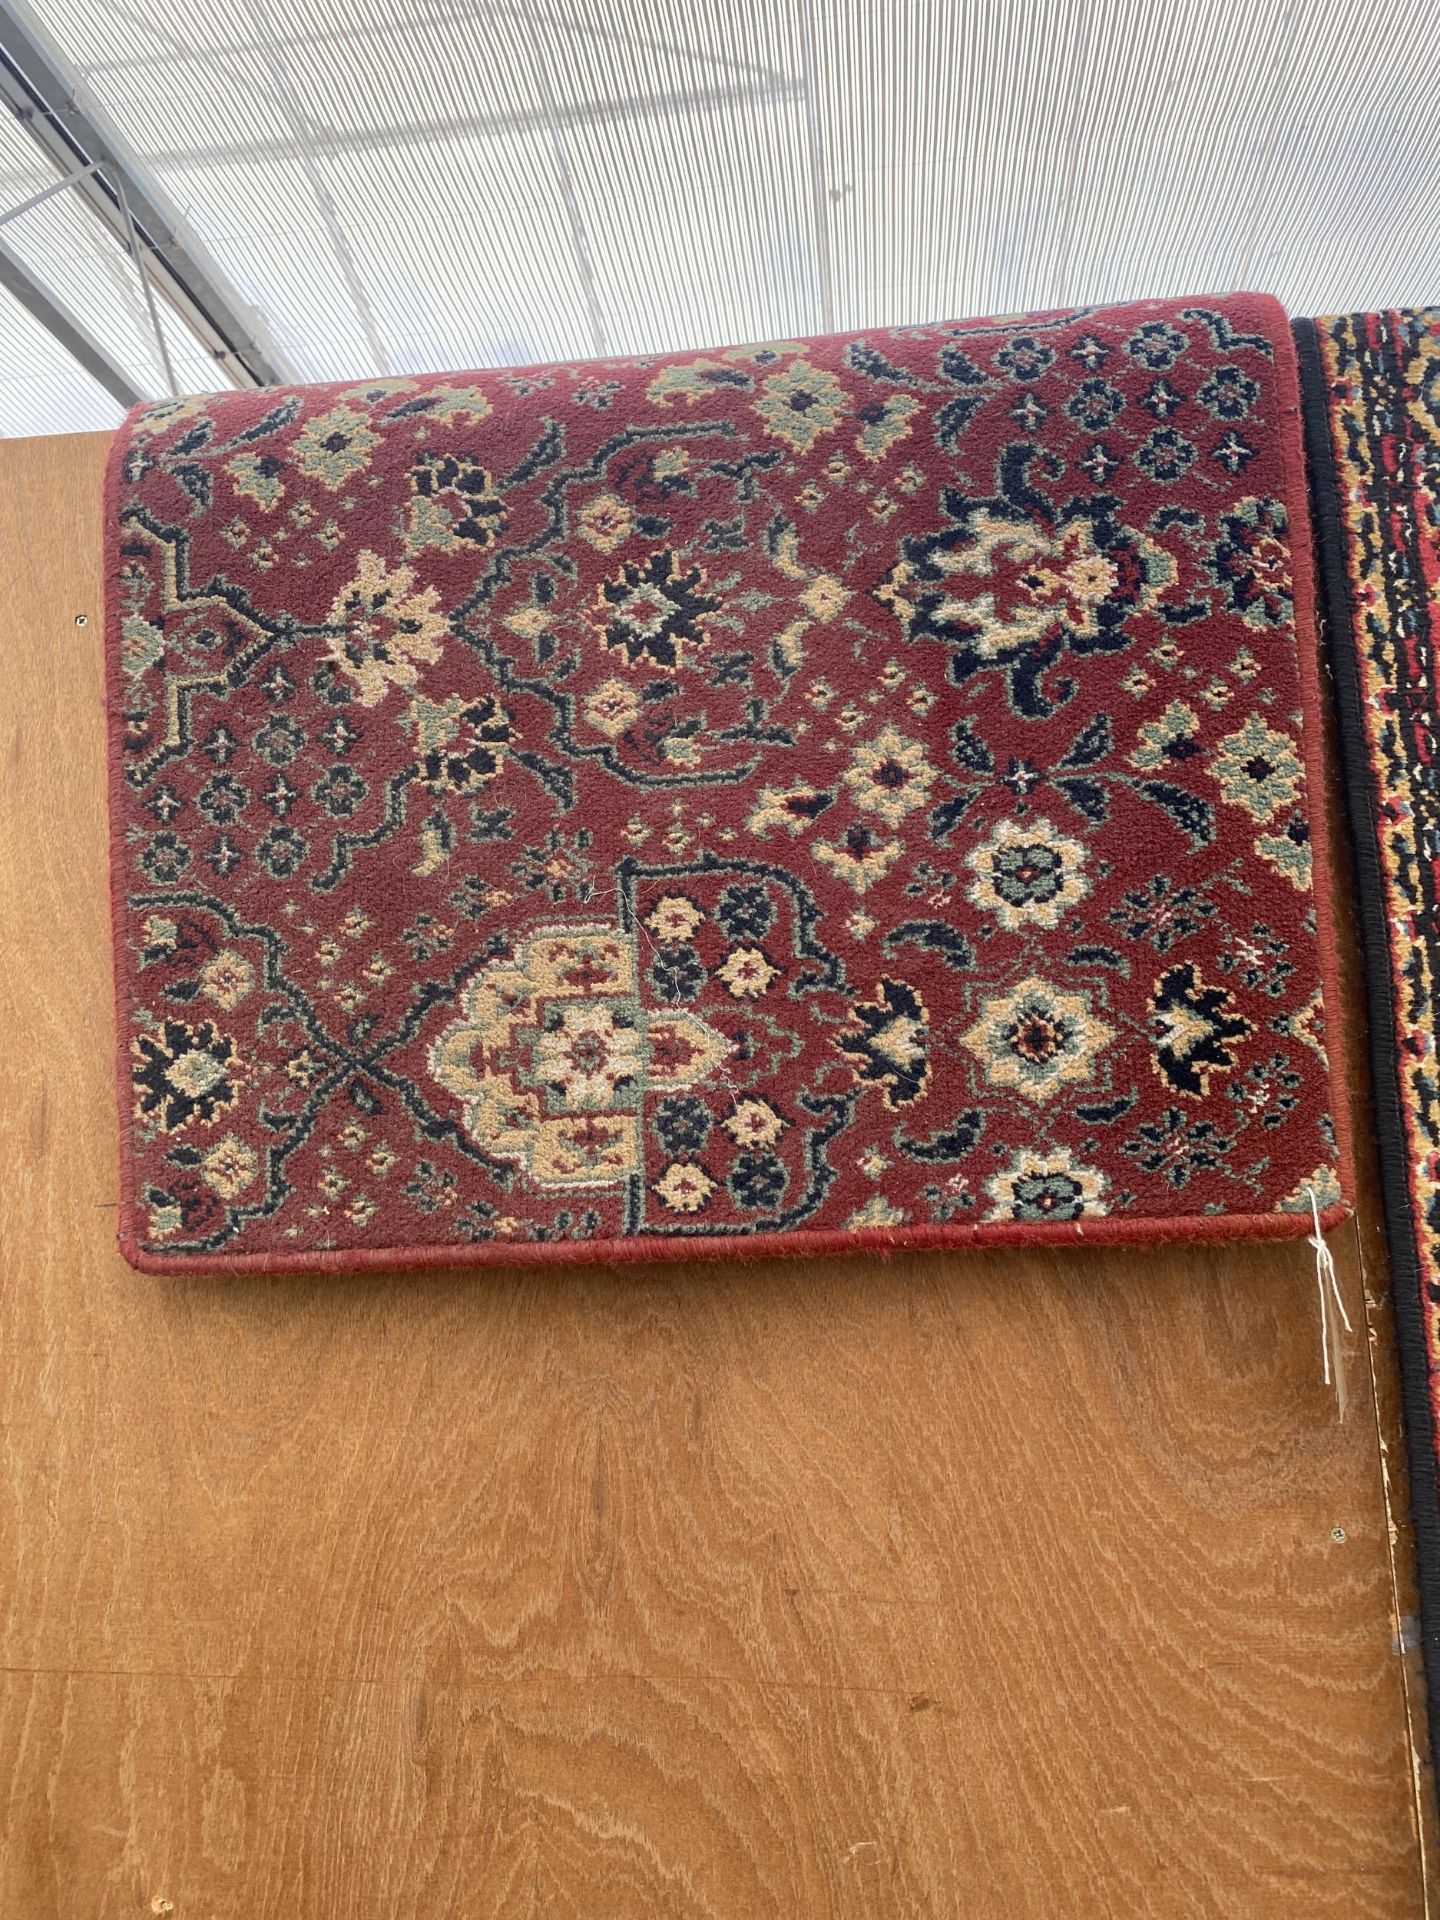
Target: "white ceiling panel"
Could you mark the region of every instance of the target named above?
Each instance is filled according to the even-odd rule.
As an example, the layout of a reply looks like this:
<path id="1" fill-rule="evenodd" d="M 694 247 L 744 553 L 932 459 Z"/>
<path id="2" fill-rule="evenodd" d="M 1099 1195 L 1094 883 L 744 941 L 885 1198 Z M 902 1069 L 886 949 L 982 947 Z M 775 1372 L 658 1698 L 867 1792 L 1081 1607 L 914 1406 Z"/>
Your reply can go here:
<path id="1" fill-rule="evenodd" d="M 656 350 L 1128 297 L 1265 288 L 1298 313 L 1440 300 L 1440 6 L 1433 0 L 936 0 L 145 0 L 34 0 L 25 12 L 200 237 L 242 304 L 258 309 L 284 359 L 307 379 Z M 132 268 L 112 240 L 97 248 L 80 205 L 52 202 L 4 230 L 149 392 L 161 375 Z M 0 129 L 0 211 L 29 192 L 14 126 Z M 0 431 L 33 430 L 34 401 L 7 398 L 30 379 L 0 368 Z M 175 326 L 170 337 L 182 386 L 214 384 L 213 365 Z M 56 389 L 56 424 L 75 404 Z"/>

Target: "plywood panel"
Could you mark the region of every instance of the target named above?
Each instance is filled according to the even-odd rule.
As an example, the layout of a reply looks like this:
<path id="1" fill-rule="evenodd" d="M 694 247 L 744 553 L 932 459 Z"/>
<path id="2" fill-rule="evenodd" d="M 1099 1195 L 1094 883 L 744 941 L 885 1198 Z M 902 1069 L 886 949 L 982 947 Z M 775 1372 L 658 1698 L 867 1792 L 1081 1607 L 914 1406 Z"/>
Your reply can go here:
<path id="1" fill-rule="evenodd" d="M 1312 1255 L 1299 1244 L 584 1271 L 162 1281 L 133 1274 L 115 1255 L 97 499 L 105 439 L 98 436 L 0 448 L 0 845 L 3 1284 L 0 1306 L 0 1913 L 41 1920 L 172 1912 L 180 1920 L 441 1920 L 441 1916 L 826 1916 L 1383 1917 L 1423 1914 L 1408 1671 L 1382 1475 L 1397 1456 L 1379 1244 L 1370 1212 L 1333 1238 L 1351 1318 L 1349 1418 L 1321 1385 Z M 1381 1325 L 1365 1340 L 1362 1253 Z"/>

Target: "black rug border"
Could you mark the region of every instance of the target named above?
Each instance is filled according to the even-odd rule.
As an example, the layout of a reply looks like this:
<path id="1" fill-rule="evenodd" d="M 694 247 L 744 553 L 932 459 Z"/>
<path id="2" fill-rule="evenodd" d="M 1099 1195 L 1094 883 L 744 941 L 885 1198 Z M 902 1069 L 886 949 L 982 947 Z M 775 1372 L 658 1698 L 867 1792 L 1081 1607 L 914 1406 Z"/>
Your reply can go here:
<path id="1" fill-rule="evenodd" d="M 1369 1054 L 1384 1218 L 1398 1349 L 1431 1744 L 1440 1732 L 1440 1486 L 1421 1285 L 1421 1259 L 1411 1211 L 1408 1175 L 1409 1143 L 1403 1120 L 1395 1043 L 1395 999 L 1387 904 L 1376 826 L 1377 801 L 1370 779 L 1360 660 L 1361 641 L 1355 622 L 1318 327 L 1312 319 L 1292 321 L 1301 378 L 1302 411 L 1326 645 L 1335 690 L 1341 763 L 1356 884 L 1369 1026 Z"/>

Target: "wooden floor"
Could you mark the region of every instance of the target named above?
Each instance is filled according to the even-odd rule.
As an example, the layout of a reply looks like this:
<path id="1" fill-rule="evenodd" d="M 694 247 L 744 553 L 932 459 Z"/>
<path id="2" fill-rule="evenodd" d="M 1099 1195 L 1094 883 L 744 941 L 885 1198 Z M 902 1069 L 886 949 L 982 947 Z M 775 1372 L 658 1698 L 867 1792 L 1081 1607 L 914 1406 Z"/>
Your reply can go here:
<path id="1" fill-rule="evenodd" d="M 1415 1759 L 1417 1690 L 1385 1276 L 1367 1163 L 1363 1216 L 1332 1237 L 1352 1320 L 1347 1419 L 1321 1383 L 1313 1257 L 1302 1244 L 1137 1252 L 1015 1253 L 600 1272 L 159 1281 L 130 1272 L 113 1249 L 115 1182 L 105 861 L 98 488 L 105 438 L 0 444 L 0 1083 L 0 1437 L 0 1916 L 40 1920 L 171 1914 L 178 1920 L 883 1916 L 1360 1919 L 1424 1915 L 1431 1781 Z"/>

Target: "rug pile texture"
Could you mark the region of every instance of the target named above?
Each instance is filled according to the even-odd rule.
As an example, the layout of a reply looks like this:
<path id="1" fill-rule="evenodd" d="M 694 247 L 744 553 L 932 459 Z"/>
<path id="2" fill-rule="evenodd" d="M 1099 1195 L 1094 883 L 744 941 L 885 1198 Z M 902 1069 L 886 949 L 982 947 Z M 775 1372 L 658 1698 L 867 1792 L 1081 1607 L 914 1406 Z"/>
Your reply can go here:
<path id="1" fill-rule="evenodd" d="M 1440 981 L 1440 383 L 1440 309 L 1367 313 L 1297 322 L 1324 596 L 1351 821 L 1369 1002 L 1372 1075 L 1382 1186 L 1401 1359 L 1433 1728 L 1440 1724 L 1440 1477 L 1437 1466 L 1440 1360 L 1440 1070 L 1437 1066 L 1437 985 Z"/>
<path id="2" fill-rule="evenodd" d="M 1309 538 L 1292 337 L 1273 301 L 1239 297 L 905 329 L 643 360 L 228 395 L 145 407 L 117 439 L 107 499 L 114 910 L 123 1145 L 122 1246 L 147 1269 L 575 1257 L 1303 1232 L 1346 1211 L 1347 1153 L 1323 1017 L 1332 993 Z"/>

